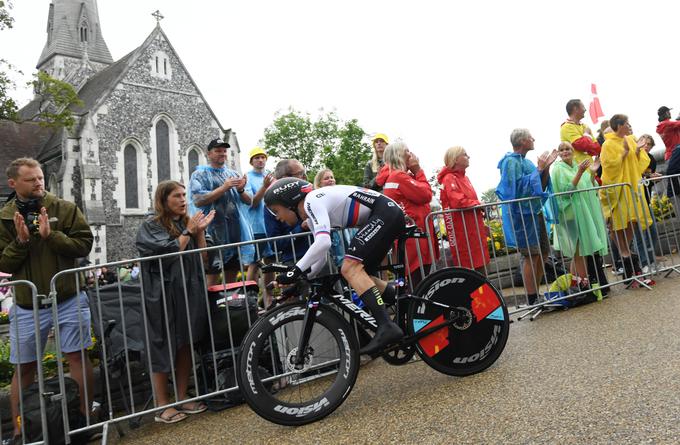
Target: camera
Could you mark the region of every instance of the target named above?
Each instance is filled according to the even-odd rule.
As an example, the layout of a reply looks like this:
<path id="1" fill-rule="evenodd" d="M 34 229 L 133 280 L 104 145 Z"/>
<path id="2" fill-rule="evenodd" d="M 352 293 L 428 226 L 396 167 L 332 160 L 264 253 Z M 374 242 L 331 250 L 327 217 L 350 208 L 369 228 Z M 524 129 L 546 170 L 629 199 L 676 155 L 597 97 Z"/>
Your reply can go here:
<path id="1" fill-rule="evenodd" d="M 39 199 L 33 199 L 26 201 L 24 201 L 17 199 L 16 202 L 17 209 L 23 217 L 30 234 L 35 234 L 39 233 L 39 219 L 41 204 Z"/>

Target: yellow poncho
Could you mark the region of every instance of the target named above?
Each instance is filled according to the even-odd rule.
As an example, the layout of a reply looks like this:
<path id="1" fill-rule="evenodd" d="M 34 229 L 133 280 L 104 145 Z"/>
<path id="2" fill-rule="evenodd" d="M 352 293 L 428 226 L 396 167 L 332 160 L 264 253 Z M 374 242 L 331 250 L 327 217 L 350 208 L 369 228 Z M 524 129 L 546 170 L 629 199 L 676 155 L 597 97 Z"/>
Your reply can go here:
<path id="1" fill-rule="evenodd" d="M 607 133 L 605 138 L 600 157 L 602 168 L 602 186 L 620 183 L 630 184 L 631 188 L 625 186 L 608 188 L 600 191 L 600 199 L 605 217 L 611 220 L 612 230 L 624 230 L 631 222 L 638 221 L 641 229 L 646 229 L 653 221 L 649 209 L 646 198 L 644 193 L 638 193 L 638 184 L 650 161 L 647 151 L 642 150 L 636 155 L 636 142 L 634 136 L 625 136 L 630 149 L 626 157 L 622 159 L 624 148 L 624 139 L 613 133 Z"/>

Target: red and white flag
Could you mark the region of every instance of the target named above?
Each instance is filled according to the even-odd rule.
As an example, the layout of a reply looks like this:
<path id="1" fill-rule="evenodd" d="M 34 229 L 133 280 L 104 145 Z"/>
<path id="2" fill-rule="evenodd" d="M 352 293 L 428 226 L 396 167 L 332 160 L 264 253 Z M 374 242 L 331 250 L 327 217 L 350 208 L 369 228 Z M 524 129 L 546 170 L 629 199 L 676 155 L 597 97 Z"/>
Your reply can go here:
<path id="1" fill-rule="evenodd" d="M 599 99 L 597 96 L 597 88 L 595 84 L 591 84 L 591 92 L 593 96 L 592 100 L 591 100 L 589 108 L 589 112 L 591 119 L 594 124 L 598 123 L 599 118 L 604 116 L 600 103 Z"/>

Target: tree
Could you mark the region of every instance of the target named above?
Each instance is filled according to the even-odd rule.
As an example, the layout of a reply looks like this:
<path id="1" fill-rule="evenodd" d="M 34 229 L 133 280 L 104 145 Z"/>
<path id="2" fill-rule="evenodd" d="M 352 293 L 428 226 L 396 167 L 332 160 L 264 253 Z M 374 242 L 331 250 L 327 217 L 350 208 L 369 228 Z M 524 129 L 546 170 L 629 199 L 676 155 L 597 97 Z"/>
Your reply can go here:
<path id="1" fill-rule="evenodd" d="M 297 159 L 306 167 L 310 178 L 324 167 L 333 170 L 336 181 L 340 184 L 360 185 L 363 180 L 363 168 L 372 155 L 370 145 L 364 141 L 366 133 L 359 125 L 357 120 L 342 121 L 334 112 L 322 113 L 314 120 L 309 113 L 302 113 L 290 108 L 286 114 L 277 113 L 272 124 L 264 130 L 262 144 L 271 157 Z"/>
<path id="2" fill-rule="evenodd" d="M 491 203 L 498 202 L 498 197 L 496 194 L 496 188 L 491 188 L 482 193 L 481 197 L 481 201 L 485 203 Z"/>
<path id="3" fill-rule="evenodd" d="M 16 87 L 7 72 L 21 73 L 5 60 L 0 58 L 0 120 L 11 120 L 19 123 L 31 120 L 35 120 L 46 126 L 72 128 L 75 123 L 75 119 L 72 114 L 72 107 L 83 105 L 74 88 L 69 84 L 51 77 L 45 72 L 39 72 L 34 75 L 32 81 L 27 84 L 32 87 L 39 101 L 36 113 L 32 116 L 22 118 L 19 116 L 17 103 L 8 93 Z M 0 30 L 12 28 L 14 21 L 10 14 L 12 3 L 0 0 Z"/>

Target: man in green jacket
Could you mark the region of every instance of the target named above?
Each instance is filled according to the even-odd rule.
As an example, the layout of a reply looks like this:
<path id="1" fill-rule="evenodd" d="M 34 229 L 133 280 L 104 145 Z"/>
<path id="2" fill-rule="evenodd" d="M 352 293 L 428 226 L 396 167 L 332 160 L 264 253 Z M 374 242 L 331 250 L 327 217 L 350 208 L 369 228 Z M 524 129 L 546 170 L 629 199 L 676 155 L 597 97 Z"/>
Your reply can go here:
<path id="1" fill-rule="evenodd" d="M 0 211 L 0 270 L 12 274 L 14 280 L 26 280 L 35 283 L 39 295 L 49 295 L 51 278 L 60 271 L 76 267 L 76 259 L 89 255 L 93 241 L 93 235 L 83 214 L 75 205 L 45 191 L 43 173 L 38 162 L 30 158 L 20 158 L 13 161 L 7 169 L 8 184 L 17 195 L 8 201 Z M 68 275 L 56 280 L 58 319 L 61 348 L 69 363 L 71 377 L 78 383 L 81 397 L 81 410 L 84 414 L 90 402 L 85 398 L 85 385 L 89 398 L 93 393 L 92 365 L 83 350 L 92 345 L 90 333 L 90 314 L 87 295 L 83 290 L 77 288 L 75 275 Z M 36 333 L 38 329 L 34 324 L 33 313 L 34 304 L 30 290 L 24 286 L 16 286 L 15 291 L 15 304 L 10 311 L 10 361 L 18 366 L 12 380 L 11 399 L 15 437 L 21 432 L 17 421 L 19 402 L 19 366 L 21 366 L 21 388 L 25 388 L 35 380 L 37 360 L 41 358 L 53 319 L 50 306 L 42 303 L 42 297 L 37 298 L 41 345 L 36 344 Z"/>

